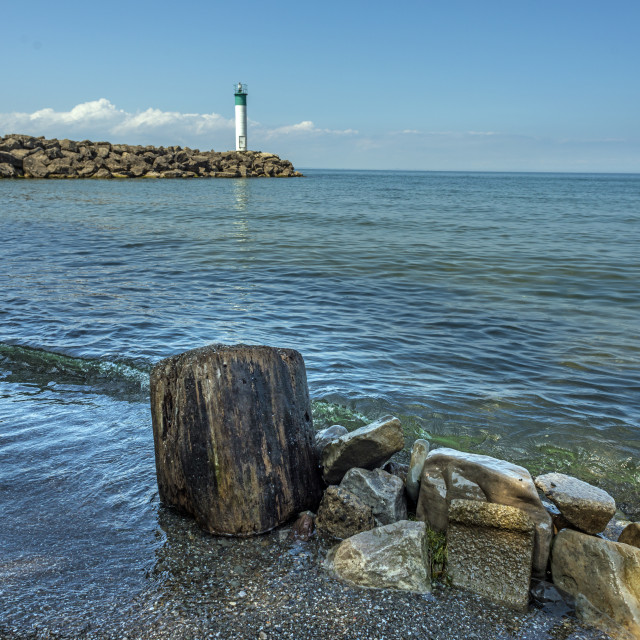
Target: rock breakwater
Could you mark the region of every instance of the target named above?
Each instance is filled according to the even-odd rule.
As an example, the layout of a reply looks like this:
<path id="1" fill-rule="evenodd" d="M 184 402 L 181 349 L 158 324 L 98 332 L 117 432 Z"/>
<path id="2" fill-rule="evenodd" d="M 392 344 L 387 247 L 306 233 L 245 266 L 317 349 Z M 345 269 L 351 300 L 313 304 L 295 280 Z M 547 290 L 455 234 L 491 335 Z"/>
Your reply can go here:
<path id="1" fill-rule="evenodd" d="M 62 179 L 85 178 L 103 179 L 118 178 L 198 178 L 301 177 L 290 162 L 270 153 L 257 151 L 204 151 L 177 146 L 162 147 L 116 144 L 105 142 L 62 140 L 16 134 L 10 134 L 0 138 L 0 178 L 58 178 Z"/>

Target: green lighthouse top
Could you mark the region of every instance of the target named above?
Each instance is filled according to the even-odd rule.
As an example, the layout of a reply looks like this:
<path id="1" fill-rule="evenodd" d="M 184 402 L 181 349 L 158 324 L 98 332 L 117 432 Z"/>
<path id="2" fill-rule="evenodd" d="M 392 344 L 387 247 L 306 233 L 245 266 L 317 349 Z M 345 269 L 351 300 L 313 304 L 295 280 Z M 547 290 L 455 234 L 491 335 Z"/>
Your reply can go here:
<path id="1" fill-rule="evenodd" d="M 247 105 L 246 99 L 247 101 L 248 85 L 239 82 L 234 85 L 235 97 L 235 105 Z"/>

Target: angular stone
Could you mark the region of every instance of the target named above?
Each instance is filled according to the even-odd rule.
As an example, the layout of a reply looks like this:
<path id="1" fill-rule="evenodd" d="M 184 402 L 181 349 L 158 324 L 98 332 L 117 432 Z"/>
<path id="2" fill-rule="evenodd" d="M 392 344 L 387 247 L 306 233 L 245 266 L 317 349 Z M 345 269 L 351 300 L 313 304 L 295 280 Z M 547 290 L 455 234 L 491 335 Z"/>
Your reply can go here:
<path id="1" fill-rule="evenodd" d="M 420 479 L 425 460 L 429 452 L 429 442 L 423 439 L 419 439 L 414 442 L 411 452 L 411 456 L 409 466 L 409 471 L 406 480 L 406 488 L 407 494 L 412 503 L 416 503 L 418 499 L 420 484 Z"/>
<path id="2" fill-rule="evenodd" d="M 23 168 L 25 173 L 28 177 L 39 178 L 45 178 L 51 173 L 44 161 L 46 158 L 45 154 L 34 154 L 24 158 L 23 163 Z"/>
<path id="3" fill-rule="evenodd" d="M 14 166 L 12 164 L 4 163 L 0 163 L 0 178 L 16 178 L 21 175 L 20 171 Z"/>
<path id="4" fill-rule="evenodd" d="M 338 425 L 333 425 L 325 429 L 316 432 L 315 437 L 315 447 L 320 459 L 324 447 L 330 442 L 348 433 L 348 431 L 344 426 Z"/>
<path id="5" fill-rule="evenodd" d="M 325 492 L 318 508 L 316 520 L 316 527 L 319 532 L 326 537 L 342 540 L 375 527 L 376 525 L 371 507 L 367 505 L 355 495 L 345 489 L 332 485 Z"/>
<path id="6" fill-rule="evenodd" d="M 396 418 L 387 416 L 338 438 L 327 445 L 323 450 L 321 462 L 323 469 L 323 476 L 326 482 L 331 483 L 339 482 L 348 470 L 355 467 L 360 468 L 371 469 L 381 466 L 392 455 L 404 447 L 404 438 L 400 421 Z"/>
<path id="7" fill-rule="evenodd" d="M 558 509 L 563 516 L 573 527 L 590 534 L 603 532 L 616 510 L 615 500 L 605 491 L 573 477 L 559 473 L 550 473 L 539 476 L 535 479 L 535 484 Z"/>
<path id="8" fill-rule="evenodd" d="M 441 448 L 429 452 L 424 464 L 417 508 L 417 517 L 425 521 L 438 531 L 447 530 L 449 503 L 454 499 L 483 501 L 520 508 L 527 513 L 535 525 L 536 531 L 533 566 L 534 576 L 543 576 L 546 570 L 552 534 L 551 517 L 543 507 L 529 472 L 520 466 L 488 456 L 466 453 L 447 448 Z"/>
<path id="9" fill-rule="evenodd" d="M 359 498 L 367 505 L 371 507 L 377 525 L 387 525 L 407 518 L 407 508 L 403 482 L 399 478 L 380 469 L 369 470 L 357 468 L 353 468 L 347 472 L 340 483 L 340 487 L 346 489 Z"/>
<path id="10" fill-rule="evenodd" d="M 150 389 L 157 476 L 161 501 L 193 516 L 202 528 L 216 534 L 251 535 L 270 530 L 306 508 L 316 509 L 321 493 L 321 481 L 314 449 L 311 410 L 304 363 L 300 354 L 294 350 L 242 345 L 211 345 L 162 360 L 151 370 Z"/>
<path id="11" fill-rule="evenodd" d="M 636 638 L 640 637 L 640 549 L 624 544 L 609 541 L 570 529 L 562 529 L 554 539 L 551 564 L 553 580 L 555 584 L 576 597 L 576 607 L 578 615 L 588 622 L 609 632 L 609 619 L 621 626 L 623 630 Z"/>
<path id="12" fill-rule="evenodd" d="M 405 520 L 356 535 L 345 540 L 330 552 L 324 566 L 343 580 L 351 584 L 370 588 L 403 590 L 420 593 L 425 593 L 431 591 L 428 549 L 424 523 Z"/>
<path id="13" fill-rule="evenodd" d="M 618 538 L 618 542 L 630 545 L 635 547 L 640 548 L 640 523 L 634 522 L 627 525 L 623 530 Z"/>
<path id="14" fill-rule="evenodd" d="M 101 179 L 110 179 L 113 177 L 111 173 L 107 168 L 103 167 L 102 167 L 91 176 L 92 178 Z"/>
<path id="15" fill-rule="evenodd" d="M 450 502 L 447 536 L 447 570 L 453 585 L 473 592 L 500 604 L 523 610 L 527 608 L 532 570 L 535 531 L 533 523 L 526 513 L 518 508 L 492 503 L 455 499 Z"/>
<path id="16" fill-rule="evenodd" d="M 0 151 L 0 164 L 8 164 L 13 166 L 17 168 L 22 168 L 22 159 L 11 153 Z"/>

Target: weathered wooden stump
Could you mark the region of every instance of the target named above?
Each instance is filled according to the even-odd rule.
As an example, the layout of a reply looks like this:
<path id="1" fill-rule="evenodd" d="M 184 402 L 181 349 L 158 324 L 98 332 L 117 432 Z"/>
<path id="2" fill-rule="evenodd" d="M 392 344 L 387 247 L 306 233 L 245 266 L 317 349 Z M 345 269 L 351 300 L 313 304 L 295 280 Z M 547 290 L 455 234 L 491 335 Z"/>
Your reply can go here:
<path id="1" fill-rule="evenodd" d="M 160 497 L 163 502 L 193 516 L 202 528 L 214 534 L 249 535 L 265 532 L 284 522 L 302 510 L 317 507 L 322 491 L 317 456 L 314 450 L 314 435 L 304 361 L 298 351 L 260 346 L 234 345 L 211 345 L 164 359 L 153 368 L 150 379 L 151 405 L 157 474 Z"/>

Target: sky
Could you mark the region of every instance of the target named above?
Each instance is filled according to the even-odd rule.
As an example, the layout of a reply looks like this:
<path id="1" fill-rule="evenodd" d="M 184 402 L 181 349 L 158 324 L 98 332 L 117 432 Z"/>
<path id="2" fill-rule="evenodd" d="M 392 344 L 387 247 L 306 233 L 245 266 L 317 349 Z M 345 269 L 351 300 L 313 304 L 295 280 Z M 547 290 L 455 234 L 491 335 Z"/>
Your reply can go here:
<path id="1" fill-rule="evenodd" d="M 275 153 L 292 161 L 296 168 L 392 169 L 486 171 L 640 172 L 640 2 L 636 0 L 449 0 L 445 2 L 326 0 L 322 3 L 195 0 L 189 3 L 139 0 L 98 2 L 0 0 L 0 134 L 21 133 L 51 137 L 224 150 L 235 148 L 233 84 L 248 83 L 248 148 Z"/>

